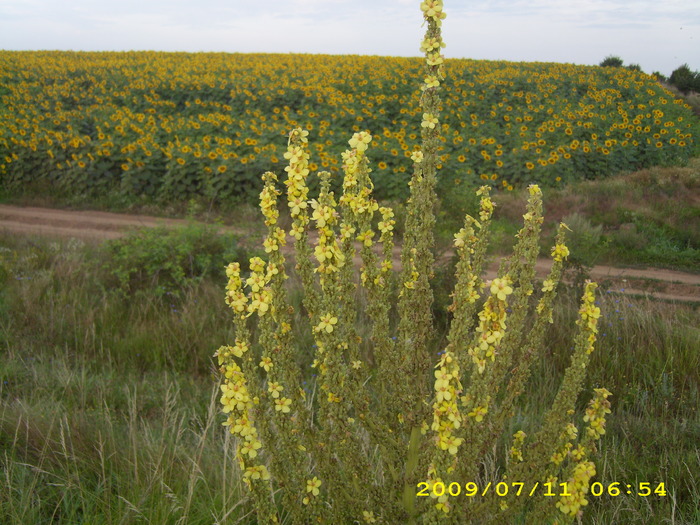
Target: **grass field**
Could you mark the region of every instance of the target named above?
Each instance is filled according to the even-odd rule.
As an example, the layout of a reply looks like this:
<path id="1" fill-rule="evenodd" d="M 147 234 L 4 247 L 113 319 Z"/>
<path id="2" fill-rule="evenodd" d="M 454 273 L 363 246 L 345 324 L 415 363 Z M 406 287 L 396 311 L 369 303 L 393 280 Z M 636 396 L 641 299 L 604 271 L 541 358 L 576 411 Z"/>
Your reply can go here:
<path id="1" fill-rule="evenodd" d="M 254 523 L 251 506 L 234 463 L 232 441 L 222 427 L 212 353 L 218 346 L 234 340 L 229 313 L 223 302 L 222 258 L 247 255 L 233 240 L 220 238 L 208 228 L 192 227 L 162 241 L 190 247 L 193 253 L 208 253 L 211 257 L 176 281 L 144 272 L 123 285 L 118 272 L 138 259 L 142 268 L 158 258 L 158 246 L 86 244 L 81 242 L 4 236 L 0 241 L 0 422 L 1 464 L 0 516 L 5 524 L 76 523 Z M 700 416 L 698 412 L 700 313 L 697 304 L 676 304 L 633 299 L 605 292 L 598 300 L 604 316 L 585 391 L 603 385 L 614 394 L 606 437 L 601 440 L 595 482 L 637 486 L 641 483 L 663 484 L 667 494 L 592 497 L 583 523 L 690 524 L 700 522 Z M 601 219 L 612 236 L 620 222 L 613 210 L 637 203 L 633 182 L 655 181 L 655 195 L 663 188 L 690 210 L 699 187 L 692 167 L 683 171 L 658 169 L 631 175 L 623 181 L 631 192 L 621 197 L 615 178 L 552 194 L 552 214 L 576 211 L 592 221 Z M 576 291 L 566 288 L 561 295 L 554 326 L 569 327 L 548 334 L 547 358 L 533 374 L 531 388 L 547 392 L 548 398 L 525 398 L 517 408 L 522 429 L 534 428 L 553 397 L 565 366 L 577 308 Z M 499 201 L 503 231 L 509 230 L 522 212 L 517 194 L 507 194 Z M 638 204 L 637 211 L 645 224 L 657 208 Z M 691 232 L 686 245 L 698 249 Z M 446 306 L 438 294 L 437 314 Z M 697 252 L 686 261 L 697 261 Z M 612 261 L 619 254 L 607 252 Z M 310 385 L 312 369 L 306 368 Z"/>

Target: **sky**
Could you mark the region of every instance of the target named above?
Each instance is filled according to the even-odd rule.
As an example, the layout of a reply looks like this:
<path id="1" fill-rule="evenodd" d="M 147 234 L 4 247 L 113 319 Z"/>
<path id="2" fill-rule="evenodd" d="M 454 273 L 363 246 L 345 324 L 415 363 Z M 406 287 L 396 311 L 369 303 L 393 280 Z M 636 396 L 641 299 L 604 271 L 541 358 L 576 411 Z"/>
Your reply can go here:
<path id="1" fill-rule="evenodd" d="M 418 46 L 424 31 L 418 0 L 25 0 L 0 0 L 0 50 L 129 50 L 306 53 L 419 56 Z M 625 64 L 639 64 L 646 73 L 658 71 L 667 76 L 680 65 L 687 63 L 692 70 L 700 70 L 700 0 L 445 0 L 446 19 L 443 28 L 446 57 L 517 61 L 553 62 L 595 65 L 611 54 L 622 58 Z"/>

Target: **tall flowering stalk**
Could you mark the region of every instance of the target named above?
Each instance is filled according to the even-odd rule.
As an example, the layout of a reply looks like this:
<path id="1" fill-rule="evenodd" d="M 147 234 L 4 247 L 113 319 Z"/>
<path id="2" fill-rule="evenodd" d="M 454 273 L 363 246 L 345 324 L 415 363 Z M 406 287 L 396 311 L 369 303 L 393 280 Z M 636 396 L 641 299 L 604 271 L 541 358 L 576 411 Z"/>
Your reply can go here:
<path id="1" fill-rule="evenodd" d="M 424 400 L 429 393 L 429 375 L 432 364 L 429 349 L 433 335 L 432 312 L 433 294 L 429 279 L 433 278 L 434 259 L 433 255 L 434 245 L 433 231 L 435 222 L 434 209 L 437 200 L 435 190 L 438 157 L 437 153 L 442 126 L 440 122 L 440 84 L 445 80 L 444 61 L 441 51 L 445 46 L 441 33 L 442 20 L 446 17 L 441 0 L 427 0 L 419 4 L 428 28 L 420 47 L 425 56 L 424 81 L 421 87 L 422 129 L 422 146 L 412 154 L 414 168 L 410 186 L 410 197 L 407 204 L 405 230 L 401 259 L 402 264 L 401 283 L 408 291 L 400 295 L 398 309 L 400 318 L 398 332 L 398 344 L 401 356 L 396 364 L 399 374 L 415 377 L 422 377 L 425 381 L 417 381 L 417 388 L 407 385 L 398 388 L 395 394 L 399 402 L 397 409 L 409 428 L 416 428 L 425 420 L 428 414 Z"/>
<path id="2" fill-rule="evenodd" d="M 286 149 L 286 203 L 292 223 L 288 232 L 280 227 L 278 201 L 282 194 L 275 173 L 264 173 L 260 204 L 268 232 L 263 244 L 267 259 L 253 258 L 245 275 L 239 263 L 229 264 L 226 303 L 233 309 L 236 340 L 215 352 L 221 372 L 221 399 L 226 425 L 236 441 L 236 457 L 260 523 L 481 523 L 518 521 L 567 523 L 581 514 L 595 466 L 591 460 L 610 409 L 607 389 L 597 389 L 585 415 L 582 436 L 572 415 L 594 344 L 600 312 L 595 303 L 593 282 L 586 285 L 577 322 L 579 329 L 571 364 L 540 430 L 530 437 L 521 428 L 510 437 L 506 455 L 496 452 L 507 428 L 513 428 L 513 411 L 527 384 L 533 364 L 541 355 L 545 333 L 553 319 L 554 300 L 568 249 L 565 244 L 565 225 L 561 225 L 552 251 L 553 267 L 541 286 L 534 281 L 542 217 L 541 190 L 530 185 L 527 208 L 512 256 L 504 261 L 496 278 L 486 283 L 482 278 L 494 205 L 487 186 L 477 190 L 481 205 L 477 217 L 465 216 L 464 226 L 454 235 L 456 283 L 448 310 L 452 318 L 444 347 L 432 323 L 433 233 L 438 144 L 441 130 L 438 93 L 445 76 L 441 25 L 445 17 L 442 0 L 425 0 L 420 7 L 428 27 L 420 48 L 425 53 L 425 73 L 422 85 L 422 144 L 414 153 L 400 270 L 394 269 L 394 212 L 375 201 L 368 152 L 374 138 L 367 130 L 353 134 L 343 158 L 342 194 L 333 193 L 330 172 L 319 172 L 320 194 L 309 200 L 308 131 L 293 129 Z M 528 498 L 484 492 L 479 498 L 453 498 L 443 489 L 450 484 L 485 483 L 500 480 L 528 483 L 566 483 L 569 489 L 557 498 Z M 291 301 L 284 247 L 290 241 L 294 246 L 293 267 L 304 295 L 296 309 Z M 297 365 L 309 361 L 315 376 L 306 378 Z"/>

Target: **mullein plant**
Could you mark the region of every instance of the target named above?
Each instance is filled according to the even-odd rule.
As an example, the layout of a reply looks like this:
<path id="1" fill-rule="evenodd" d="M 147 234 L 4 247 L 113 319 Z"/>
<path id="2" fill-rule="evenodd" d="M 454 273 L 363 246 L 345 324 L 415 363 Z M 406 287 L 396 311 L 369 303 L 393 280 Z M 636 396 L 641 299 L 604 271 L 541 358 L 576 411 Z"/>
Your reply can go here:
<path id="1" fill-rule="evenodd" d="M 493 207 L 488 187 L 479 188 L 480 206 L 478 217 L 467 216 L 454 241 L 458 261 L 445 348 L 440 349 L 432 315 L 433 235 L 439 138 L 441 130 L 439 89 L 445 78 L 441 24 L 445 16 L 442 0 L 425 0 L 420 6 L 428 29 L 420 47 L 426 59 L 422 96 L 422 146 L 412 154 L 413 168 L 399 271 L 394 268 L 394 213 L 373 199 L 370 163 L 366 153 L 373 140 L 369 132 L 354 133 L 342 158 L 344 175 L 340 197 L 331 192 L 331 173 L 319 172 L 320 196 L 310 201 L 307 180 L 310 175 L 307 131 L 296 129 L 290 133 L 286 158 L 286 204 L 292 219 L 289 232 L 280 227 L 278 205 L 283 192 L 275 173 L 264 173 L 260 205 L 269 232 L 263 244 L 268 259 L 252 258 L 247 272 L 234 262 L 227 267 L 226 302 L 234 312 L 235 342 L 216 351 L 222 379 L 221 399 L 228 429 L 235 436 L 237 461 L 260 523 L 488 523 L 493 522 L 570 523 L 581 514 L 595 466 L 591 460 L 609 412 L 608 390 L 596 389 L 579 429 L 575 424 L 575 404 L 596 339 L 599 310 L 595 303 L 595 283 L 585 284 L 572 360 L 551 408 L 545 414 L 540 431 L 528 436 L 522 429 L 509 436 L 518 399 L 525 392 L 533 363 L 541 356 L 545 333 L 553 319 L 554 298 L 568 252 L 562 223 L 551 252 L 554 264 L 541 287 L 534 285 L 542 215 L 541 190 L 533 185 L 513 255 L 502 263 L 497 278 L 485 284 L 482 277 Z M 303 292 L 302 305 L 295 310 L 290 301 L 284 245 L 294 243 L 294 270 Z M 298 363 L 313 351 L 314 385 L 306 385 Z M 304 332 L 314 337 L 313 349 L 296 343 Z M 500 483 L 499 493 L 486 487 Z"/>

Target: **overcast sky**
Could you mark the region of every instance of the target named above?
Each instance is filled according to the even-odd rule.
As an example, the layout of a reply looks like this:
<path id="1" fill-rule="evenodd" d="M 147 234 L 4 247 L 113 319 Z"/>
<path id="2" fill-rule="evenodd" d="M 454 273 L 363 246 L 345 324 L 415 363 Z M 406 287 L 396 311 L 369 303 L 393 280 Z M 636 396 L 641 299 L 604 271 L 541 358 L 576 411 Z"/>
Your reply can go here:
<path id="1" fill-rule="evenodd" d="M 135 50 L 311 53 L 419 56 L 418 45 L 423 33 L 419 0 L 31 0 L 0 0 L 0 49 L 13 50 L 59 49 L 64 50 Z M 656 70 L 666 75 L 685 62 L 694 70 L 700 70 L 700 0 L 444 0 L 448 17 L 444 23 L 445 55 L 449 57 L 519 61 L 562 62 L 581 64 L 597 64 L 610 54 L 620 56 L 626 64 L 638 63 L 648 74 Z"/>

